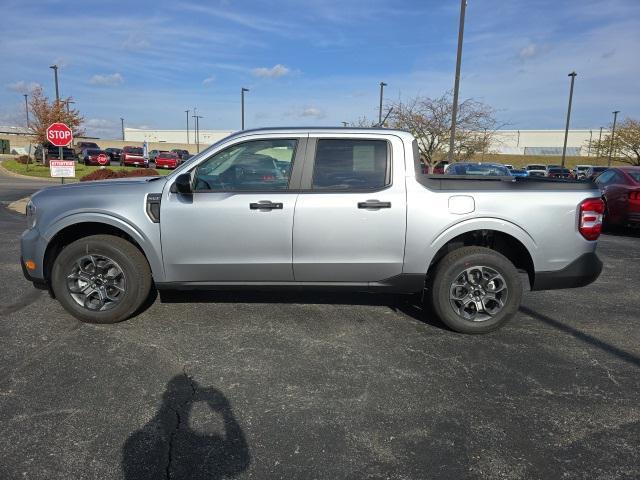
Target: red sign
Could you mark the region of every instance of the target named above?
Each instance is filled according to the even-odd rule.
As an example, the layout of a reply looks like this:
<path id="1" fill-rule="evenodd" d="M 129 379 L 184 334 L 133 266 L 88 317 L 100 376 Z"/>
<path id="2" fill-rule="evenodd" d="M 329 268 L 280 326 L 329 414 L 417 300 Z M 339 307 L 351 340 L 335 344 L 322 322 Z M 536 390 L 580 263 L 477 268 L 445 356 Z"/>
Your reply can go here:
<path id="1" fill-rule="evenodd" d="M 109 158 L 106 154 L 102 154 L 102 153 L 98 155 L 97 160 L 100 165 L 106 165 L 108 162 Z"/>
<path id="2" fill-rule="evenodd" d="M 46 132 L 46 136 L 48 141 L 55 146 L 62 147 L 69 145 L 72 141 L 73 137 L 71 129 L 66 125 L 62 123 L 53 123 L 47 128 Z"/>

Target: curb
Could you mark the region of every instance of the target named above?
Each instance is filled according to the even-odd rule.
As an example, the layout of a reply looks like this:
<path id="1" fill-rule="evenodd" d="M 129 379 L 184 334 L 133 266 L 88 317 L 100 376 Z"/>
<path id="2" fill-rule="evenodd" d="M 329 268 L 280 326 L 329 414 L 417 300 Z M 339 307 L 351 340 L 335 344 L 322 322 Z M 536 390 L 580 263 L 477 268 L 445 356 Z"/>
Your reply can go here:
<path id="1" fill-rule="evenodd" d="M 0 162 L 0 173 L 10 177 L 18 178 L 36 181 L 40 181 L 52 183 L 61 183 L 59 178 L 40 177 L 24 175 L 13 172 L 7 169 L 3 166 L 3 162 Z M 70 178 L 66 178 L 64 182 L 71 183 L 76 182 L 79 180 Z"/>

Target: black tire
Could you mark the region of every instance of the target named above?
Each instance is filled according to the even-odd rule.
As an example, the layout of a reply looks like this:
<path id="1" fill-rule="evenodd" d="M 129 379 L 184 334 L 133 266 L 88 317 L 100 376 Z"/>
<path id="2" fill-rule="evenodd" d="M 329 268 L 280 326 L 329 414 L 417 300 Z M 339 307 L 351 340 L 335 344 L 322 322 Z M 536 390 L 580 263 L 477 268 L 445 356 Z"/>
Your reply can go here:
<path id="1" fill-rule="evenodd" d="M 512 263 L 505 257 L 496 251 L 482 247 L 463 247 L 448 254 L 439 262 L 432 277 L 428 283 L 431 303 L 434 311 L 444 324 L 453 330 L 461 333 L 476 334 L 485 333 L 498 329 L 513 317 L 520 307 L 523 289 L 520 274 Z M 463 318 L 454 308 L 450 299 L 450 294 L 454 281 L 467 269 L 480 266 L 487 267 L 501 275 L 506 286 L 506 300 L 499 311 L 485 320 L 475 321 Z"/>
<path id="2" fill-rule="evenodd" d="M 93 235 L 78 240 L 64 247 L 55 260 L 53 266 L 51 278 L 51 286 L 56 297 L 65 309 L 71 314 L 83 322 L 103 324 L 117 323 L 128 318 L 141 307 L 144 301 L 148 298 L 152 284 L 152 278 L 149 265 L 146 259 L 139 249 L 125 239 L 110 235 Z M 111 309 L 102 311 L 90 310 L 77 303 L 67 286 L 67 277 L 72 270 L 77 260 L 88 255 L 96 255 L 105 257 L 115 262 L 120 268 L 124 277 L 125 283 L 124 293 Z"/>

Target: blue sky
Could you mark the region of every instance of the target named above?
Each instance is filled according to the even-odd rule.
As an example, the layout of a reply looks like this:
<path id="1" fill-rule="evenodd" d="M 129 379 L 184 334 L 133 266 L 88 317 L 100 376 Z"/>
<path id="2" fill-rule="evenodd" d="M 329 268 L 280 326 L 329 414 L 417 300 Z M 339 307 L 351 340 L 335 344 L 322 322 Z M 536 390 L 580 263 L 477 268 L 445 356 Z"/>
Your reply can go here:
<path id="1" fill-rule="evenodd" d="M 52 63 L 60 63 L 61 94 L 73 96 L 86 119 L 88 132 L 105 138 L 118 136 L 121 115 L 130 127 L 185 128 L 185 109 L 199 108 L 202 129 L 239 129 L 240 86 L 250 88 L 246 101 L 246 127 L 282 125 L 335 125 L 364 116 L 376 118 L 379 81 L 389 83 L 384 95 L 390 100 L 420 95 L 437 96 L 452 88 L 460 1 L 317 0 L 268 2 L 220 0 L 99 1 L 2 0 L 3 26 L 0 36 L 0 124 L 24 124 L 23 94 L 36 83 L 43 86 L 47 94 L 54 97 Z M 572 128 L 596 128 L 609 124 L 612 110 L 619 109 L 622 116 L 640 117 L 640 0 L 468 0 L 460 97 L 481 99 L 497 109 L 500 121 L 512 128 L 563 129 L 571 70 L 577 70 Z"/>

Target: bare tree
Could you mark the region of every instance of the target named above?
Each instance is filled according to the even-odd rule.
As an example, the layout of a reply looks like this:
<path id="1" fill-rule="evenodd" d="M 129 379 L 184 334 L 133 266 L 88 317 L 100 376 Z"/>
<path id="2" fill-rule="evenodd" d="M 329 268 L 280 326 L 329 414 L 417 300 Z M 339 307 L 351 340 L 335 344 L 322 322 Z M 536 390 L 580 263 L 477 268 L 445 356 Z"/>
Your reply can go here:
<path id="1" fill-rule="evenodd" d="M 53 123 L 58 122 L 66 124 L 73 132 L 73 136 L 79 136 L 85 133 L 81 126 L 84 120 L 77 109 L 67 108 L 72 101 L 72 97 L 68 97 L 59 101 L 50 101 L 43 93 L 42 88 L 38 87 L 31 93 L 30 105 L 31 117 L 29 126 L 31 130 L 36 138 L 37 143 L 44 144 L 48 143 L 46 137 L 46 128 Z"/>
<path id="2" fill-rule="evenodd" d="M 432 165 L 448 151 L 451 130 L 452 98 L 449 92 L 437 98 L 416 97 L 405 102 L 398 102 L 391 105 L 390 126 L 410 131 L 417 139 L 422 162 L 426 165 Z M 499 126 L 495 116 L 495 110 L 488 105 L 473 99 L 467 99 L 459 104 L 456 127 L 455 156 L 457 160 L 469 159 L 476 154 L 488 151 Z"/>
<path id="3" fill-rule="evenodd" d="M 631 118 L 627 118 L 616 126 L 614 141 L 612 146 L 611 139 L 611 132 L 605 135 L 599 140 L 593 140 L 586 145 L 591 148 L 591 151 L 596 151 L 600 157 L 608 157 L 610 149 L 614 158 L 621 162 L 629 164 L 633 166 L 640 166 L 640 121 Z"/>

